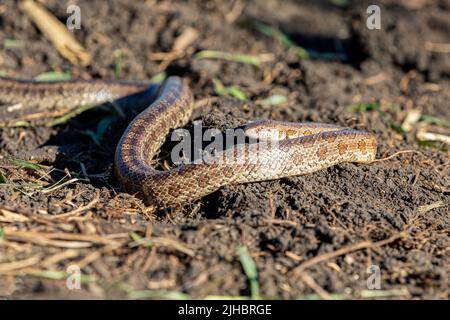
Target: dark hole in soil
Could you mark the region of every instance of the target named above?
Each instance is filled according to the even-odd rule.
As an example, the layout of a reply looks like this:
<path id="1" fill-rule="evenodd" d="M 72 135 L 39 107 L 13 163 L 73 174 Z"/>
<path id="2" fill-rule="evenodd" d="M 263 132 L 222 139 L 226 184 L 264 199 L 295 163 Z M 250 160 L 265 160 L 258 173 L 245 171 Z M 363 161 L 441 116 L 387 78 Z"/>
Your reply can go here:
<path id="1" fill-rule="evenodd" d="M 334 60 L 349 64 L 357 68 L 367 57 L 360 49 L 361 45 L 356 37 L 345 39 L 340 39 L 336 37 L 329 37 L 309 35 L 299 32 L 297 33 L 293 33 L 287 34 L 297 45 L 307 50 L 312 59 L 323 60 Z"/>

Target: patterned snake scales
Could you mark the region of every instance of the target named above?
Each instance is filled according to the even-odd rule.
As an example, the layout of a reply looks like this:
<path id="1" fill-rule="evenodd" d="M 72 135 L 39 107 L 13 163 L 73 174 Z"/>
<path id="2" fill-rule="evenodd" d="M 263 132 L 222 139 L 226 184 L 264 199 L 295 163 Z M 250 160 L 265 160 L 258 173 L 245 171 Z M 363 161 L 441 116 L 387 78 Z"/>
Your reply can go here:
<path id="1" fill-rule="evenodd" d="M 169 77 L 147 103 L 149 107 L 139 114 L 128 126 L 118 144 L 115 155 L 115 173 L 122 186 L 129 192 L 137 194 L 150 205 L 171 206 L 183 205 L 215 191 L 225 185 L 269 180 L 310 173 L 340 163 L 347 162 L 368 163 L 374 160 L 377 147 L 376 137 L 371 133 L 319 123 L 290 123 L 267 120 L 252 122 L 244 127 L 245 134 L 249 137 L 258 138 L 262 141 L 272 140 L 277 142 L 275 148 L 252 149 L 250 144 L 242 144 L 212 155 L 212 161 L 184 164 L 167 171 L 155 170 L 150 164 L 165 140 L 170 130 L 185 125 L 189 120 L 193 110 L 193 96 L 186 83 L 178 77 Z M 0 120 L 12 120 L 18 117 L 32 120 L 35 115 L 29 112 L 24 116 L 24 110 L 33 104 L 33 110 L 58 110 L 58 108 L 87 104 L 100 104 L 117 100 L 147 90 L 150 84 L 142 82 L 126 82 L 93 80 L 89 81 L 81 80 L 50 82 L 39 82 L 9 78 L 0 78 L 0 105 L 10 105 L 0 108 Z"/>

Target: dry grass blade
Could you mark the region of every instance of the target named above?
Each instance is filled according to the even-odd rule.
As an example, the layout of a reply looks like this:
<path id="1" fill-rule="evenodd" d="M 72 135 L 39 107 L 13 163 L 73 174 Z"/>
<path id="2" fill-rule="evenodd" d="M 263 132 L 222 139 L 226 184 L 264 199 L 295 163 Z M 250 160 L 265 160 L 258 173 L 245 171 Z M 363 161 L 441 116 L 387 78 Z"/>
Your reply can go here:
<path id="1" fill-rule="evenodd" d="M 373 76 L 369 77 L 364 80 L 367 85 L 371 86 L 382 82 L 386 80 L 388 76 L 385 73 L 381 72 Z"/>
<path id="2" fill-rule="evenodd" d="M 195 256 L 195 252 L 191 249 L 187 247 L 183 244 L 173 239 L 168 238 L 164 237 L 153 237 L 149 239 L 145 238 L 136 239 L 135 241 L 130 244 L 130 247 L 134 247 L 140 245 L 149 246 L 153 246 L 151 245 L 170 247 L 187 255 L 191 257 Z"/>
<path id="3" fill-rule="evenodd" d="M 31 267 L 29 268 L 25 268 L 18 271 L 8 272 L 8 275 L 19 275 L 37 277 L 44 278 L 52 280 L 65 280 L 70 275 L 64 271 L 52 270 Z M 97 281 L 97 277 L 94 275 L 89 275 L 81 274 L 80 279 L 81 283 L 89 283 Z"/>
<path id="4" fill-rule="evenodd" d="M 91 56 L 77 41 L 62 23 L 42 5 L 32 0 L 24 0 L 21 4 L 22 9 L 34 22 L 42 32 L 53 44 L 60 53 L 63 56 L 73 64 L 80 64 L 84 66 L 89 65 L 91 61 Z"/>
<path id="5" fill-rule="evenodd" d="M 412 109 L 414 110 L 409 111 L 401 126 L 401 129 L 406 132 L 410 132 L 415 126 L 420 119 L 422 115 L 422 114 L 421 110 L 417 109 Z"/>
<path id="6" fill-rule="evenodd" d="M 173 44 L 172 51 L 175 52 L 179 52 L 183 51 L 193 43 L 198 38 L 199 34 L 199 32 L 195 29 L 191 27 L 187 27 L 178 38 L 176 38 Z"/>
<path id="7" fill-rule="evenodd" d="M 197 59 L 216 59 L 235 62 L 238 63 L 248 64 L 256 66 L 260 66 L 264 62 L 272 61 L 274 58 L 273 54 L 267 53 L 256 55 L 240 54 L 214 50 L 204 50 L 197 53 L 194 58 Z"/>
<path id="8" fill-rule="evenodd" d="M 244 3 L 239 0 L 237 0 L 233 5 L 230 11 L 225 16 L 225 20 L 229 23 L 234 23 L 238 18 L 241 14 L 244 9 L 245 5 Z"/>
<path id="9" fill-rule="evenodd" d="M 288 220 L 276 219 L 265 219 L 265 222 L 277 225 L 289 225 L 295 227 L 297 226 L 297 223 L 293 221 Z"/>
<path id="10" fill-rule="evenodd" d="M 187 27 L 181 34 L 181 35 L 176 38 L 173 44 L 171 52 L 160 52 L 150 54 L 150 58 L 153 60 L 157 60 L 162 61 L 159 67 L 159 70 L 165 70 L 171 62 L 183 56 L 188 47 L 192 45 L 197 39 L 200 33 L 195 29 L 191 27 Z"/>
<path id="11" fill-rule="evenodd" d="M 419 130 L 416 135 L 417 139 L 427 141 L 432 141 L 443 142 L 449 145 L 450 145 L 450 136 L 447 136 L 447 135 L 430 132 Z"/>
<path id="12" fill-rule="evenodd" d="M 46 258 L 45 259 L 42 263 L 43 266 L 48 267 L 56 264 L 64 260 L 65 260 L 77 257 L 80 255 L 80 251 L 73 249 L 67 249 L 69 250 L 62 251 L 50 256 Z"/>
<path id="13" fill-rule="evenodd" d="M 446 206 L 446 204 L 442 201 L 439 201 L 432 203 L 428 205 L 423 205 L 417 208 L 417 211 L 422 214 L 432 210 L 435 209 Z"/>
<path id="14" fill-rule="evenodd" d="M 450 43 L 437 43 L 428 41 L 426 42 L 425 43 L 425 48 L 427 51 L 441 53 L 450 53 Z"/>
<path id="15" fill-rule="evenodd" d="M 183 244 L 175 240 L 169 238 L 159 237 L 153 237 L 151 240 L 155 245 L 171 247 L 178 251 L 179 251 L 191 257 L 195 256 L 195 252 L 189 248 L 188 248 Z"/>
<path id="16" fill-rule="evenodd" d="M 301 271 L 300 276 L 304 283 L 308 285 L 313 291 L 323 299 L 328 300 L 332 299 L 331 298 L 331 295 L 325 290 L 317 284 L 315 280 L 306 272 L 302 272 Z"/>
<path id="17" fill-rule="evenodd" d="M 67 185 L 71 184 L 78 181 L 85 181 L 85 179 L 82 179 L 74 178 L 64 181 L 67 178 L 63 178 L 50 186 L 42 190 L 41 192 L 44 194 L 52 192 Z"/>
<path id="18" fill-rule="evenodd" d="M 95 204 L 99 201 L 100 197 L 98 190 L 97 189 L 94 199 L 90 201 L 87 205 L 78 207 L 78 208 L 66 213 L 58 215 L 47 217 L 48 220 L 57 220 L 64 219 L 75 216 L 89 209 Z"/>
<path id="19" fill-rule="evenodd" d="M 29 258 L 22 260 L 6 263 L 0 264 L 0 273 L 5 273 L 16 270 L 24 268 L 29 267 L 36 264 L 40 261 L 40 255 L 36 255 Z"/>
<path id="20" fill-rule="evenodd" d="M 63 248 L 70 248 L 74 249 L 81 248 L 87 248 L 93 246 L 94 244 L 115 245 L 117 242 L 109 238 L 96 235 L 90 235 L 66 233 L 49 233 L 26 231 L 21 231 L 5 228 L 4 233 L 5 240 L 9 240 L 21 242 L 27 242 L 45 246 L 51 246 Z"/>
<path id="21" fill-rule="evenodd" d="M 13 212 L 5 208 L 0 208 L 0 222 L 8 223 L 21 222 L 26 222 L 31 220 L 27 217 L 25 215 Z"/>
<path id="22" fill-rule="evenodd" d="M 109 253 L 115 249 L 114 247 L 108 245 L 98 250 L 94 251 L 93 251 L 88 254 L 80 260 L 75 263 L 77 265 L 81 268 L 83 268 L 90 264 L 101 257 L 102 257 L 103 254 Z"/>

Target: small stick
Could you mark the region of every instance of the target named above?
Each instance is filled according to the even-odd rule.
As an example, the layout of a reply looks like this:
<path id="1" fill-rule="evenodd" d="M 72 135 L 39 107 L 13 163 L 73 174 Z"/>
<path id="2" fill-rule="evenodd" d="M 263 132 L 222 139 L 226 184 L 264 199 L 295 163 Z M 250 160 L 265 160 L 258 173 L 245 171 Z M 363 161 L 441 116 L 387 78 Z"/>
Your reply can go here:
<path id="1" fill-rule="evenodd" d="M 15 270 L 24 268 L 29 267 L 36 264 L 40 261 L 40 255 L 36 255 L 29 258 L 22 260 L 11 262 L 0 264 L 0 274 Z"/>
<path id="2" fill-rule="evenodd" d="M 417 138 L 421 140 L 434 141 L 443 142 L 449 145 L 450 145 L 450 136 L 447 136 L 447 135 L 430 132 L 419 130 L 416 135 Z"/>
<path id="3" fill-rule="evenodd" d="M 352 252 L 367 248 L 384 246 L 385 245 L 405 236 L 405 234 L 409 230 L 405 230 L 398 233 L 384 240 L 379 241 L 375 243 L 369 240 L 363 241 L 349 246 L 343 247 L 333 252 L 326 253 L 315 257 L 308 260 L 304 262 L 292 270 L 294 274 L 300 274 L 306 269 L 321 262 Z"/>
<path id="4" fill-rule="evenodd" d="M 100 200 L 100 195 L 98 191 L 97 191 L 95 196 L 93 200 L 90 201 L 87 205 L 78 207 L 78 208 L 66 213 L 61 214 L 47 217 L 45 217 L 49 220 L 55 220 L 59 219 L 66 218 L 77 215 L 82 212 L 89 209 Z"/>
<path id="5" fill-rule="evenodd" d="M 331 296 L 326 290 L 319 286 L 313 278 L 313 277 L 308 274 L 308 273 L 304 271 L 300 273 L 300 276 L 304 283 L 310 287 L 313 291 L 323 299 L 326 300 L 330 300 Z"/>

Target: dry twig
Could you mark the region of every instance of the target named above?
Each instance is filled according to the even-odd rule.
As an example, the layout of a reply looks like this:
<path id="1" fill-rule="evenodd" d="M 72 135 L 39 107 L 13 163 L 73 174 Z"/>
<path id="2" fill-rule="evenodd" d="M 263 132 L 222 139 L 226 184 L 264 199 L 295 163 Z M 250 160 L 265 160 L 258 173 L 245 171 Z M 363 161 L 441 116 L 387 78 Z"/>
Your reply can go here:
<path id="1" fill-rule="evenodd" d="M 32 0 L 24 0 L 21 4 L 22 10 L 29 16 L 42 32 L 53 44 L 60 53 L 63 56 L 73 64 L 81 63 L 84 66 L 89 65 L 91 61 L 91 56 L 79 43 L 68 30 L 65 25 L 60 22 L 55 16 L 42 5 Z"/>

